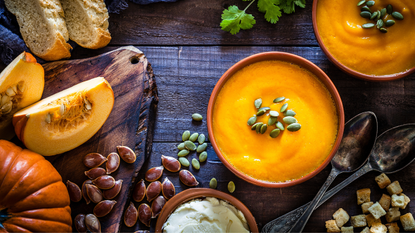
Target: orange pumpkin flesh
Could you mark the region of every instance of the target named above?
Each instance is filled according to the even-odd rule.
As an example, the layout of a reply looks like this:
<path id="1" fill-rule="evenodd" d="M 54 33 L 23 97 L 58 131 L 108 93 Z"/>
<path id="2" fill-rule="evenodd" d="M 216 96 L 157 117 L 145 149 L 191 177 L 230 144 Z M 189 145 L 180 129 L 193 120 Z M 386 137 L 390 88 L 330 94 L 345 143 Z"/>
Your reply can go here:
<path id="1" fill-rule="evenodd" d="M 29 149 L 45 156 L 49 156 L 59 154 L 70 150 L 77 147 L 85 142 L 93 136 L 101 127 L 108 117 L 113 107 L 114 101 L 114 95 L 110 85 L 104 78 L 98 77 L 78 84 L 72 87 L 55 94 L 36 103 L 16 113 L 13 118 L 13 124 L 15 128 L 16 135 L 25 145 Z"/>
<path id="2" fill-rule="evenodd" d="M 41 155 L 19 147 L 8 141 L 0 140 L 0 215 L 7 214 L 6 218 L 0 217 L 0 232 L 72 232 L 71 210 L 69 206 L 70 202 L 69 195 L 60 175 L 52 165 Z"/>
<path id="3" fill-rule="evenodd" d="M 44 70 L 42 66 L 36 62 L 36 59 L 29 53 L 24 52 L 17 57 L 0 73 L 0 139 L 11 139 L 14 135 L 12 120 L 13 114 L 19 110 L 37 101 L 41 98 L 44 87 Z M 10 87 L 13 91 L 14 95 L 9 97 L 10 93 L 7 91 Z M 21 89 L 17 88 L 18 84 Z"/>

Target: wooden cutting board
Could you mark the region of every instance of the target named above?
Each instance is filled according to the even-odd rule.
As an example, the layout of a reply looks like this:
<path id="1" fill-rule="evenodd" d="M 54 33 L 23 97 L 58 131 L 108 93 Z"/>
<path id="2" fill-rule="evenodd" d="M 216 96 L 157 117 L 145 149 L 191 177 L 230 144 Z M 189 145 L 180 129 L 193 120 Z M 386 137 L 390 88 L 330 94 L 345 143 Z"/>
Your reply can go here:
<path id="1" fill-rule="evenodd" d="M 83 157 L 90 152 L 98 152 L 105 156 L 112 152 L 116 152 L 116 146 L 122 145 L 132 148 L 137 154 L 136 163 L 128 164 L 122 161 L 118 170 L 111 174 L 116 180 L 123 179 L 123 184 L 121 192 L 115 199 L 117 203 L 109 215 L 101 218 L 102 232 L 118 232 L 123 220 L 124 209 L 130 202 L 129 194 L 132 189 L 137 175 L 145 160 L 151 154 L 155 116 L 158 100 L 156 84 L 151 66 L 144 54 L 133 46 L 127 46 L 92 58 L 76 60 L 71 60 L 54 62 L 43 65 L 45 70 L 45 88 L 42 98 L 46 97 L 86 80 L 96 77 L 104 77 L 111 85 L 114 91 L 115 101 L 111 114 L 100 130 L 89 140 L 77 148 L 60 155 L 47 157 L 61 174 L 64 182 L 69 180 L 81 186 L 87 178 L 84 173 L 88 168 L 82 164 Z M 72 219 L 80 213 L 87 214 L 93 212 L 94 202 L 87 205 L 84 199 L 77 203 L 71 203 Z M 101 167 L 105 167 L 105 163 Z"/>

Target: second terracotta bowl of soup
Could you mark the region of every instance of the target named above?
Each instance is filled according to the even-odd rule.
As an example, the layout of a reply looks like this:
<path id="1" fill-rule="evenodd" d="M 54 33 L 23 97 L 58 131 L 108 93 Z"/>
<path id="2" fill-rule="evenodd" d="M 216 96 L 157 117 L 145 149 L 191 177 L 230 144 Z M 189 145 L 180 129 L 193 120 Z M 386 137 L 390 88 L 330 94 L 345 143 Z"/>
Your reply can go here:
<path id="1" fill-rule="evenodd" d="M 338 148 L 343 134 L 344 124 L 344 112 L 341 98 L 329 77 L 319 68 L 309 61 L 296 55 L 280 52 L 267 52 L 250 56 L 238 62 L 223 74 L 212 92 L 208 106 L 207 119 L 209 138 L 216 153 L 224 165 L 235 174 L 246 181 L 263 187 L 282 187 L 291 186 L 306 181 L 321 171 L 331 160 Z"/>

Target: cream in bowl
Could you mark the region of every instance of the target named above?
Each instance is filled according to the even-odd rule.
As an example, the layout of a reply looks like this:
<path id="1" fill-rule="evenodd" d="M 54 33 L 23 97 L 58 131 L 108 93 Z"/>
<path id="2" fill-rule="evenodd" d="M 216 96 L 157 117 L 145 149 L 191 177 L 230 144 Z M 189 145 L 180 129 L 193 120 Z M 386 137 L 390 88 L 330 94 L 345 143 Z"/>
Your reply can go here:
<path id="1" fill-rule="evenodd" d="M 249 182 L 262 186 L 273 187 L 282 187 L 296 184 L 305 180 L 316 174 L 327 165 L 337 148 L 341 138 L 344 122 L 343 109 L 340 98 L 329 78 L 320 70 L 310 62 L 295 55 L 280 53 L 264 53 L 247 58 L 230 69 L 230 73 L 226 73 L 217 84 L 210 100 L 208 114 L 208 128 L 213 147 L 221 160 L 232 172 Z M 261 106 L 257 105 L 257 99 L 261 99 Z M 255 124 L 262 124 L 260 130 Z M 293 124 L 299 127 L 292 129 Z M 255 123 L 250 119 L 255 117 Z"/>
<path id="2" fill-rule="evenodd" d="M 411 0 L 381 0 L 361 1 L 362 0 L 346 1 L 314 0 L 313 7 L 313 24 L 316 37 L 321 47 L 331 61 L 345 71 L 358 77 L 373 80 L 390 80 L 402 77 L 414 71 L 415 69 L 415 32 L 414 28 L 415 20 L 415 1 Z"/>

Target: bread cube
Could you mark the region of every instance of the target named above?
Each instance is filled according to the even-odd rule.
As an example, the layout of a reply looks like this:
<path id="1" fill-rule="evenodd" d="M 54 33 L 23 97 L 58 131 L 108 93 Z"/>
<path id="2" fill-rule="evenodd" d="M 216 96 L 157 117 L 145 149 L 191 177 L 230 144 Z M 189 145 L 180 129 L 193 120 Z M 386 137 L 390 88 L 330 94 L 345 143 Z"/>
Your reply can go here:
<path id="1" fill-rule="evenodd" d="M 370 202 L 370 196 L 371 190 L 368 188 L 363 189 L 357 190 L 357 201 L 358 205 L 368 202 Z"/>
<path id="2" fill-rule="evenodd" d="M 360 233 L 370 233 L 369 227 L 365 227 Z"/>
<path id="3" fill-rule="evenodd" d="M 377 223 L 381 223 L 381 220 L 379 219 L 375 219 L 372 214 L 369 214 L 365 216 L 366 218 L 367 224 L 370 228 L 373 224 Z"/>
<path id="4" fill-rule="evenodd" d="M 394 181 L 394 182 L 387 186 L 386 188 L 390 195 L 402 193 L 403 191 L 398 181 Z"/>
<path id="5" fill-rule="evenodd" d="M 398 196 L 404 196 L 404 202 L 405 200 L 404 206 L 400 209 L 405 209 L 407 205 L 410 201 L 410 198 L 403 193 L 399 193 L 401 194 L 398 194 Z"/>
<path id="6" fill-rule="evenodd" d="M 391 223 L 386 224 L 386 226 L 388 230 L 389 233 L 399 233 L 399 227 L 397 223 L 395 222 Z"/>
<path id="7" fill-rule="evenodd" d="M 370 229 L 370 232 L 373 233 L 387 233 L 387 227 L 381 223 L 375 223 L 375 225 L 374 223 Z"/>
<path id="8" fill-rule="evenodd" d="M 352 226 L 356 228 L 359 227 L 365 227 L 367 224 L 366 218 L 364 214 L 362 214 L 360 215 L 352 216 L 351 218 L 351 222 Z"/>
<path id="9" fill-rule="evenodd" d="M 353 226 L 348 226 L 350 227 L 341 227 L 341 232 L 344 233 L 354 233 L 354 231 Z"/>
<path id="10" fill-rule="evenodd" d="M 387 222 L 391 222 L 398 221 L 400 216 L 401 216 L 401 214 L 398 207 L 393 207 L 391 208 L 390 208 L 385 217 L 387 221 Z"/>
<path id="11" fill-rule="evenodd" d="M 399 196 L 395 194 L 393 194 L 392 197 L 392 207 L 396 207 L 403 208 L 405 205 L 405 197 L 401 195 L 402 196 Z"/>
<path id="12" fill-rule="evenodd" d="M 373 204 L 373 202 L 367 202 L 365 203 L 364 203 L 361 205 L 362 211 L 364 214 L 368 214 L 369 213 L 368 208 L 372 206 Z"/>
<path id="13" fill-rule="evenodd" d="M 338 226 L 337 225 L 335 220 L 329 220 L 325 222 L 326 228 L 327 228 L 327 232 L 340 232 L 340 230 Z"/>
<path id="14" fill-rule="evenodd" d="M 391 182 L 389 178 L 386 174 L 383 173 L 379 175 L 380 176 L 375 177 L 375 180 L 381 189 L 383 189 L 388 186 L 388 185 L 392 183 Z"/>
<path id="15" fill-rule="evenodd" d="M 338 227 L 342 227 L 349 219 L 349 215 L 348 214 L 344 209 L 340 208 L 333 214 L 333 217 L 335 220 Z"/>
<path id="16" fill-rule="evenodd" d="M 383 194 L 380 200 L 379 199 L 379 203 L 385 211 L 388 211 L 391 203 L 391 197 L 389 195 Z"/>
<path id="17" fill-rule="evenodd" d="M 407 213 L 407 214 L 400 216 L 400 220 L 403 227 L 405 231 L 415 231 L 415 221 L 411 213 Z"/>
<path id="18" fill-rule="evenodd" d="M 372 214 L 375 219 L 378 219 L 383 216 L 386 215 L 386 212 L 379 203 L 380 202 L 377 202 L 374 204 L 368 209 L 371 214 Z"/>

